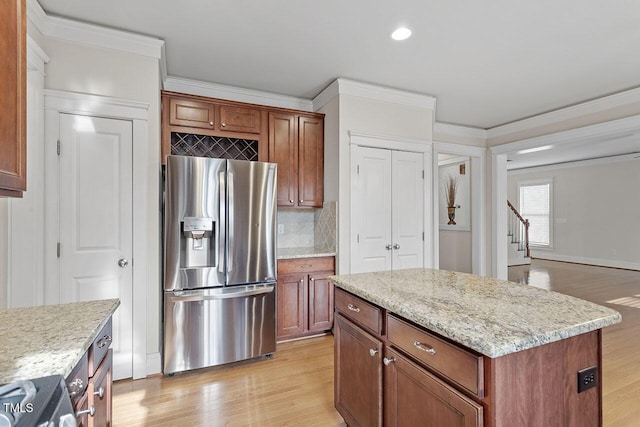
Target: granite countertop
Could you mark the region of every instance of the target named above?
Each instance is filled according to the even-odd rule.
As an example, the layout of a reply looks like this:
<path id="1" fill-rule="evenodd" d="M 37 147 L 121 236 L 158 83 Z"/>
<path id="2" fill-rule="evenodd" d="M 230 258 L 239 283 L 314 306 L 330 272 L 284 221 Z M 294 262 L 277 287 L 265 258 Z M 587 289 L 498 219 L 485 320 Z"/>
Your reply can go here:
<path id="1" fill-rule="evenodd" d="M 339 287 L 411 321 L 480 353 L 493 358 L 560 340 L 621 322 L 621 315 L 612 309 L 566 295 L 525 285 L 468 274 L 429 269 L 413 269 L 383 272 L 332 276 L 328 278 Z"/>
<path id="2" fill-rule="evenodd" d="M 301 258 L 316 257 L 335 256 L 337 252 L 324 248 L 320 248 L 310 247 L 308 248 L 285 248 L 277 250 L 277 259 L 290 259 Z"/>
<path id="3" fill-rule="evenodd" d="M 120 304 L 118 299 L 104 300 L 0 310 L 0 384 L 51 375 L 61 375 L 66 378 L 77 364 Z"/>

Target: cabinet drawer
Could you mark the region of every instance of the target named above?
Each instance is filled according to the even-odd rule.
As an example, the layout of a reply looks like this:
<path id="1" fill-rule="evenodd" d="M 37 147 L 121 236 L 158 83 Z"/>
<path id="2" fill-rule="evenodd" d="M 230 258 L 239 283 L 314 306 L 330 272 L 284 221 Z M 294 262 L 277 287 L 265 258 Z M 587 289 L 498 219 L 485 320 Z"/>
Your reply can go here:
<path id="1" fill-rule="evenodd" d="M 303 273 L 325 271 L 334 271 L 335 265 L 335 257 L 312 257 L 310 258 L 284 259 L 277 261 L 277 270 L 278 274 L 299 273 Z"/>
<path id="2" fill-rule="evenodd" d="M 420 362 L 438 372 L 470 392 L 482 398 L 484 390 L 483 384 L 484 380 L 483 371 L 483 357 L 474 354 L 429 333 L 391 315 L 387 315 L 387 332 L 388 340 L 397 348 L 411 355 Z"/>
<path id="3" fill-rule="evenodd" d="M 358 324 L 367 328 L 379 336 L 382 335 L 382 323 L 383 315 L 381 309 L 361 299 L 338 288 L 335 288 L 335 309 Z"/>
<path id="4" fill-rule="evenodd" d="M 81 359 L 70 374 L 65 381 L 73 407 L 78 407 L 80 399 L 85 396 L 85 392 L 88 386 L 88 352 L 85 352 Z"/>
<path id="5" fill-rule="evenodd" d="M 109 320 L 97 336 L 89 349 L 88 362 L 89 372 L 89 376 L 93 376 L 107 353 L 112 341 L 112 321 L 110 317 Z"/>

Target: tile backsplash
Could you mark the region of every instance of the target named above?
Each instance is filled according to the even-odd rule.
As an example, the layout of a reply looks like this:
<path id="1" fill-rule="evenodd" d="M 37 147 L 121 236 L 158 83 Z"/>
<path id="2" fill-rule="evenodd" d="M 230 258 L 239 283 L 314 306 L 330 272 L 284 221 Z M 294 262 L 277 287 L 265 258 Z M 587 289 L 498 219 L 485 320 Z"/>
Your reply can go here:
<path id="1" fill-rule="evenodd" d="M 279 208 L 277 216 L 278 230 L 278 248 L 320 248 L 329 251 L 335 251 L 336 243 L 336 221 L 337 215 L 336 210 L 337 206 L 335 202 L 324 202 L 322 209 L 299 209 Z"/>

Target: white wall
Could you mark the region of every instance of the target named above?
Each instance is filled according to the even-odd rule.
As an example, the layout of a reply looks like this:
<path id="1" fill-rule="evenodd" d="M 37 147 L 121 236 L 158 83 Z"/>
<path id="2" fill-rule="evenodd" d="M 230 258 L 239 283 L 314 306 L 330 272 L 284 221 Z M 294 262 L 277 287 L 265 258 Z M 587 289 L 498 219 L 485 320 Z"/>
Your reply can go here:
<path id="1" fill-rule="evenodd" d="M 553 181 L 553 215 L 554 219 L 553 248 L 549 250 L 535 250 L 531 253 L 533 257 L 625 268 L 640 269 L 640 191 L 637 186 L 640 181 L 640 159 L 603 163 L 595 161 L 575 163 L 573 167 L 552 168 L 548 167 L 536 170 L 512 172 L 508 174 L 508 196 L 510 201 L 517 203 L 517 181 L 551 177 Z"/>
<path id="2" fill-rule="evenodd" d="M 472 273 L 472 237 L 470 231 L 462 231 L 442 230 L 439 231 L 439 269 L 468 273 Z"/>

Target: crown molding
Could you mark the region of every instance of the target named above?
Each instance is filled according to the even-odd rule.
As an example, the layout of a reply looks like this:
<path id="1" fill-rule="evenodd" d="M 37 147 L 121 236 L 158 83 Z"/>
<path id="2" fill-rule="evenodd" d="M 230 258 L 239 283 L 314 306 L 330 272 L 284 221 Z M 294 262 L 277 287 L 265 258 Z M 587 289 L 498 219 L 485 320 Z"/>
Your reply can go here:
<path id="1" fill-rule="evenodd" d="M 629 117 L 596 124 L 554 133 L 490 147 L 491 154 L 503 154 L 548 145 L 559 145 L 579 141 L 607 138 L 614 137 L 631 133 L 636 133 L 640 132 L 640 115 Z"/>
<path id="2" fill-rule="evenodd" d="M 586 115 L 595 114 L 618 107 L 634 103 L 640 102 L 640 88 L 632 89 L 560 109 L 511 123 L 487 129 L 487 139 L 496 138 L 515 133 L 546 126 L 567 120 L 578 118 Z"/>
<path id="3" fill-rule="evenodd" d="M 148 120 L 149 110 L 149 104 L 144 102 L 134 101 L 117 98 L 73 92 L 45 89 L 44 93 L 45 97 L 45 101 L 44 106 L 45 110 L 54 110 L 81 115 L 88 114 L 99 114 L 105 117 L 110 117 L 119 118 L 126 117 L 131 119 Z"/>
<path id="4" fill-rule="evenodd" d="M 163 59 L 164 49 L 164 41 L 156 38 L 108 28 L 64 18 L 47 15 L 36 0 L 27 0 L 27 16 L 37 29 L 46 37 L 79 44 L 115 50 L 159 59 Z"/>
<path id="5" fill-rule="evenodd" d="M 313 99 L 313 107 L 315 111 L 321 108 L 337 95 L 342 94 L 360 97 L 385 102 L 393 103 L 416 108 L 435 110 L 436 104 L 436 98 L 432 96 L 418 94 L 402 90 L 384 87 L 342 78 L 338 78 Z"/>
<path id="6" fill-rule="evenodd" d="M 212 83 L 169 76 L 164 81 L 164 88 L 165 90 L 224 99 L 283 108 L 295 109 L 310 112 L 314 111 L 312 101 L 310 100 L 282 95 L 272 93 Z"/>
<path id="7" fill-rule="evenodd" d="M 487 136 L 487 131 L 484 129 L 472 127 L 451 124 L 447 123 L 439 122 L 435 122 L 433 131 L 435 140 L 438 134 L 448 135 L 457 137 L 470 138 L 481 139 L 486 140 Z"/>
<path id="8" fill-rule="evenodd" d="M 628 153 L 630 154 L 625 154 L 579 160 L 557 163 L 547 165 L 513 169 L 509 169 L 507 172 L 508 176 L 512 176 L 526 174 L 536 172 L 548 172 L 560 169 L 566 169 L 578 167 L 585 167 L 623 162 L 632 161 L 636 161 L 640 158 L 638 153 Z"/>

